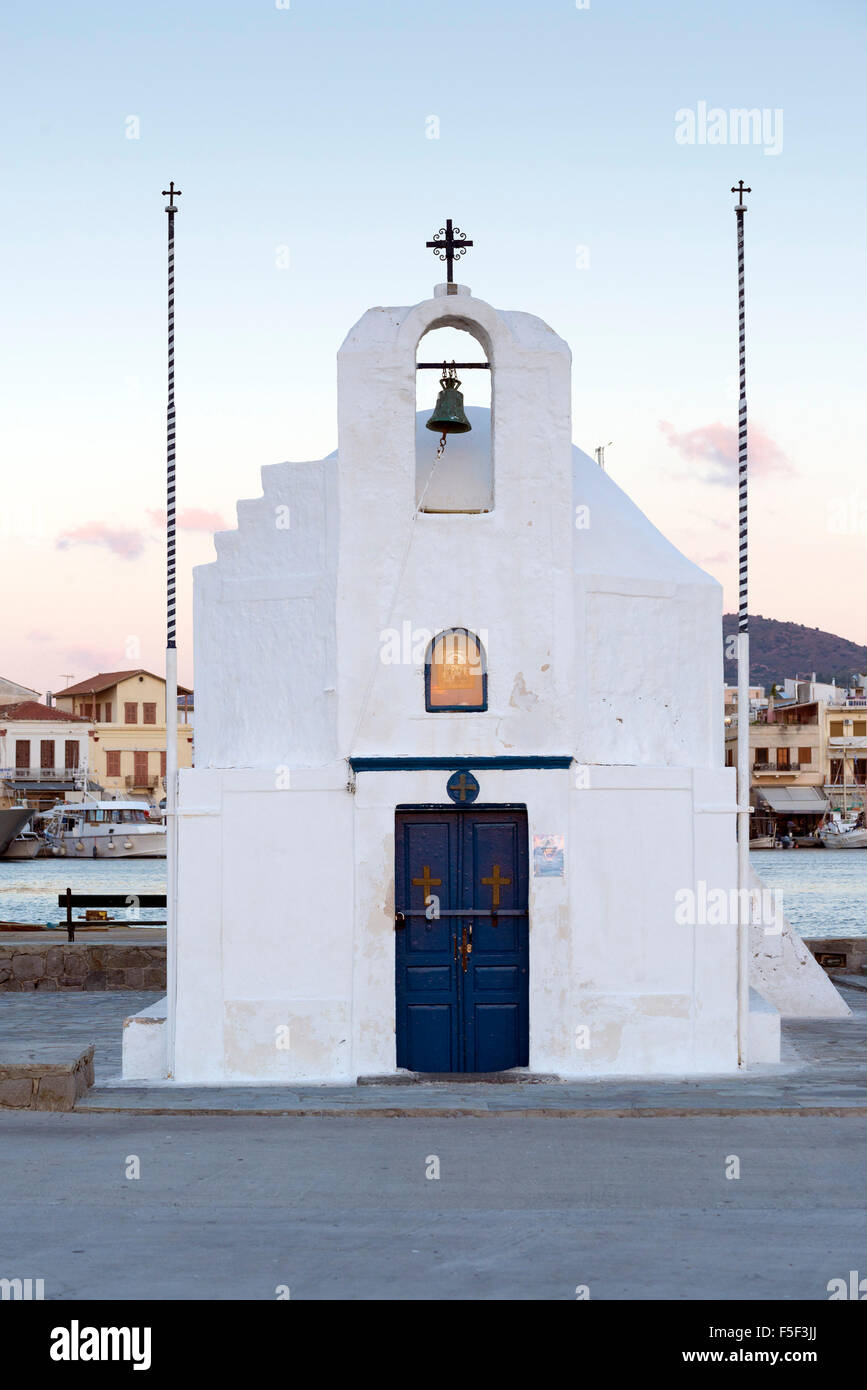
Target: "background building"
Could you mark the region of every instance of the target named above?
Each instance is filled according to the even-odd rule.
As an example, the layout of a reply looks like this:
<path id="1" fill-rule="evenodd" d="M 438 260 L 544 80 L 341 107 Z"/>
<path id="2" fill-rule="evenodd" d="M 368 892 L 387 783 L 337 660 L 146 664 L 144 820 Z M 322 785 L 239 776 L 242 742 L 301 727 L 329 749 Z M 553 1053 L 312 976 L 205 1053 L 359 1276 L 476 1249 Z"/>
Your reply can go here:
<path id="1" fill-rule="evenodd" d="M 160 800 L 164 787 L 166 756 L 166 699 L 164 678 L 141 668 L 100 674 L 66 688 L 55 696 L 55 706 L 88 720 L 92 729 L 92 774 L 109 795 L 148 795 Z M 193 760 L 192 725 L 182 704 L 183 698 L 193 694 L 185 687 L 179 687 L 179 705 L 176 717 L 179 768 L 191 768 Z"/>
<path id="2" fill-rule="evenodd" d="M 798 678 L 784 680 L 783 690 L 790 698 L 779 703 L 771 699 L 765 708 L 751 708 L 750 737 L 751 801 L 774 820 L 778 831 L 793 822 L 796 833 L 808 834 L 828 811 L 856 812 L 867 806 L 867 685 L 862 677 L 856 676 L 849 688 Z M 726 716 L 726 765 L 736 766 L 737 710 Z"/>
<path id="3" fill-rule="evenodd" d="M 5 797 L 38 809 L 45 808 L 62 799 L 77 799 L 87 787 L 92 740 L 89 722 L 80 716 L 42 704 L 32 699 L 0 705 L 0 773 Z"/>

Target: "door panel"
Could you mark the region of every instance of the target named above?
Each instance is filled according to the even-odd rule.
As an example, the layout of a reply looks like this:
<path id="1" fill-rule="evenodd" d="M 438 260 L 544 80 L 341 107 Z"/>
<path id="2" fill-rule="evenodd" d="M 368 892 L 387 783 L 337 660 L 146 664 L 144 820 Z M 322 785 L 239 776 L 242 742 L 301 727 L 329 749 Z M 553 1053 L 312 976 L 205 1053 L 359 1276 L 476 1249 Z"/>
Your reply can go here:
<path id="1" fill-rule="evenodd" d="M 465 1070 L 482 1072 L 529 1065 L 527 910 L 527 841 L 526 818 L 510 811 L 503 813 L 493 811 L 464 816 L 462 867 L 466 905 L 487 910 L 472 918 L 472 968 L 464 978 L 464 1023 L 467 1057 Z M 523 909 L 523 916 L 499 914 Z"/>
<path id="2" fill-rule="evenodd" d="M 426 896 L 439 898 L 440 918 L 417 915 L 407 915 L 405 928 L 397 932 L 398 1012 L 397 1021 L 398 1065 L 412 1070 L 451 1071 L 459 1069 L 458 1042 L 458 1012 L 453 945 L 453 919 L 447 915 L 447 907 L 455 905 L 457 878 L 456 817 L 411 814 L 398 820 L 396 830 L 396 903 L 403 909 L 426 909 Z"/>
<path id="3" fill-rule="evenodd" d="M 396 931 L 397 1065 L 416 1071 L 470 1072 L 499 1070 L 528 1064 L 528 879 L 526 814 L 520 810 L 459 811 L 442 809 L 396 813 L 396 911 L 406 913 L 406 925 Z M 439 900 L 439 918 L 422 915 L 431 894 Z M 461 951 L 465 933 L 468 951 Z"/>

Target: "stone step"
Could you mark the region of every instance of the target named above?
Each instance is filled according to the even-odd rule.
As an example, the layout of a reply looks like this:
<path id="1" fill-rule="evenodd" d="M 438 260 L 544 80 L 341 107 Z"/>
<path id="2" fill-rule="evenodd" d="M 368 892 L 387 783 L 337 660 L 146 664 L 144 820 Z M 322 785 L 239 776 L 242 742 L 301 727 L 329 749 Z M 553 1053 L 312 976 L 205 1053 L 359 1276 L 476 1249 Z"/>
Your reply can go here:
<path id="1" fill-rule="evenodd" d="M 37 1046 L 4 1042 L 0 1056 L 0 1108 L 20 1110 L 69 1111 L 94 1083 L 94 1044 L 79 1051 L 76 1045 L 43 1043 Z"/>
<path id="2" fill-rule="evenodd" d="M 829 972 L 836 986 L 852 988 L 863 991 L 867 989 L 867 975 L 834 970 Z"/>

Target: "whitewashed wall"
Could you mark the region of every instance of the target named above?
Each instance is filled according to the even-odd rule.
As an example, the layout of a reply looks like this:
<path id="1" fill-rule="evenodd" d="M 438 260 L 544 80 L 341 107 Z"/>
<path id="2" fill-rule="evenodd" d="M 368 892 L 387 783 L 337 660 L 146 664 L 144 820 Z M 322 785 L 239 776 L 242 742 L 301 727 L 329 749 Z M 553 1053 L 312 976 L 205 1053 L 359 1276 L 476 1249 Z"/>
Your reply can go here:
<path id="1" fill-rule="evenodd" d="M 370 310 L 349 334 L 338 356 L 339 450 L 330 460 L 265 469 L 263 498 L 239 504 L 239 530 L 218 537 L 218 562 L 196 572 L 197 769 L 181 773 L 180 872 L 177 1039 L 174 1073 L 180 1081 L 342 1079 L 394 1070 L 394 807 L 446 801 L 443 771 L 362 772 L 348 790 L 350 755 L 432 757 L 556 754 L 576 759 L 571 771 L 480 771 L 481 801 L 526 804 L 530 834 L 566 834 L 566 878 L 530 880 L 530 1068 L 564 1075 L 723 1071 L 736 1067 L 735 929 L 675 924 L 675 893 L 698 882 L 734 884 L 734 774 L 722 768 L 722 663 L 719 586 L 674 549 L 591 459 L 571 445 L 569 348 L 546 325 L 525 313 L 500 313 L 463 291 L 409 308 Z M 416 459 L 415 364 L 419 339 L 436 326 L 466 327 L 481 342 L 492 364 L 493 511 L 476 515 L 419 513 L 415 505 L 427 461 Z M 422 662 L 383 663 L 383 633 L 462 626 L 488 634 L 489 708 L 485 713 L 425 713 Z M 575 1042 L 580 1027 L 589 1028 L 589 1048 Z M 473 412 L 481 446 L 485 421 Z"/>

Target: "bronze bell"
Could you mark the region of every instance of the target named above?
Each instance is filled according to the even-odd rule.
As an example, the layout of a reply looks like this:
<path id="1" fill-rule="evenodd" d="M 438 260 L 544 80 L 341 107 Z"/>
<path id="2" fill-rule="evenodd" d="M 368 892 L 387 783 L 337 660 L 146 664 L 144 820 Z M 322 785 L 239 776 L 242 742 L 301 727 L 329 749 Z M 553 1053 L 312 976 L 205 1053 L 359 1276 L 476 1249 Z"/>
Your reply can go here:
<path id="1" fill-rule="evenodd" d="M 440 384 L 441 388 L 433 413 L 426 423 L 427 428 L 445 435 L 452 433 L 462 433 L 470 431 L 472 427 L 464 412 L 463 396 L 459 388 L 461 384 L 457 377 L 454 362 L 449 366 L 444 363 Z"/>

